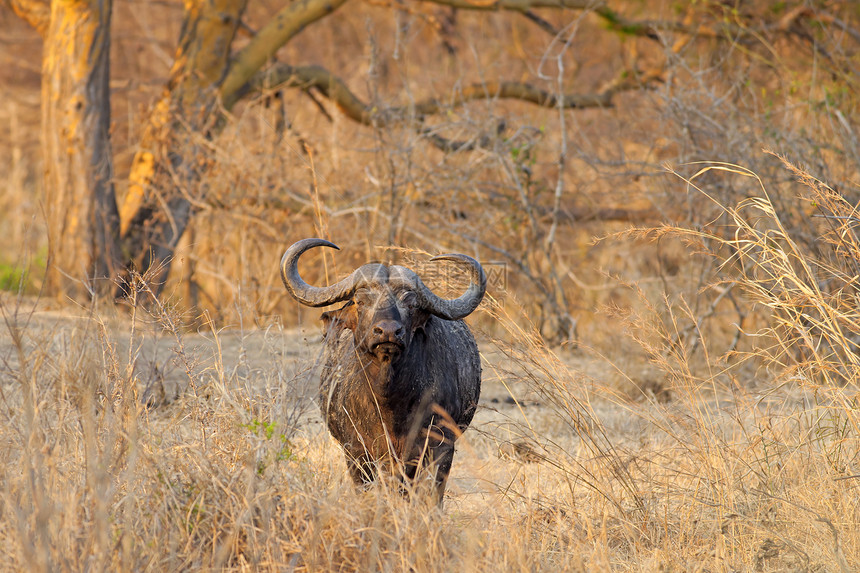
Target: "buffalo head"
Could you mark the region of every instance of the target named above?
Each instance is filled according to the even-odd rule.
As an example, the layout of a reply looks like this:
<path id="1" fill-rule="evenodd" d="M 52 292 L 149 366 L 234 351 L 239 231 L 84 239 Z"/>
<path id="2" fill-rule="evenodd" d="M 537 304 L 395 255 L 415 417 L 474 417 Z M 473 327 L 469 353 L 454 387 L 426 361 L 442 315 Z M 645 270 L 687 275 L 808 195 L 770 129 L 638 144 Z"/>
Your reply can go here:
<path id="1" fill-rule="evenodd" d="M 470 272 L 470 286 L 462 296 L 451 300 L 440 298 L 429 289 L 414 272 L 407 268 L 395 265 L 389 266 L 377 263 L 365 264 L 337 283 L 327 287 L 309 286 L 300 276 L 297 269 L 298 258 L 306 251 L 312 248 L 322 246 L 338 249 L 333 243 L 320 239 L 305 239 L 295 243 L 286 251 L 281 262 L 281 275 L 287 289 L 300 303 L 314 307 L 324 306 L 343 301 L 350 301 L 340 309 L 322 314 L 328 330 L 338 332 L 344 328 L 353 331 L 355 347 L 380 362 L 395 363 L 410 343 L 415 332 L 422 328 L 431 314 L 446 320 L 459 320 L 473 312 L 481 301 L 486 288 L 486 277 L 479 263 L 470 257 L 460 254 L 451 254 L 436 256 L 430 260 L 448 260 L 463 264 Z"/>

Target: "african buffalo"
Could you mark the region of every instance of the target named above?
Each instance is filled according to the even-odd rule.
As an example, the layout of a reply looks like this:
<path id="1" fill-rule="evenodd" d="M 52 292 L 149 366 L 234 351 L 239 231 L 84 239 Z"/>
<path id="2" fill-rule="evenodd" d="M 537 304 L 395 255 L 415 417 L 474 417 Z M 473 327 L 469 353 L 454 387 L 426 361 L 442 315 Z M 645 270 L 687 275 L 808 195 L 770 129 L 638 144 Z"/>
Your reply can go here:
<path id="1" fill-rule="evenodd" d="M 454 453 L 454 442 L 472 420 L 480 394 L 481 366 L 477 344 L 463 319 L 477 308 L 486 290 L 486 277 L 478 261 L 461 254 L 440 255 L 430 260 L 450 260 L 469 269 L 471 285 L 461 297 L 451 300 L 440 298 L 429 290 L 412 270 L 398 265 L 365 264 L 337 283 L 324 288 L 308 285 L 299 275 L 296 262 L 310 248 L 322 246 L 338 249 L 335 244 L 321 239 L 305 239 L 292 244 L 281 260 L 281 275 L 288 292 L 304 305 L 318 307 L 348 300 L 340 309 L 323 313 L 325 336 L 319 401 L 330 432 L 343 446 L 352 478 L 358 484 L 372 483 L 379 468 L 413 481 L 419 468 L 427 468 L 434 479 L 436 500 L 441 504 Z"/>

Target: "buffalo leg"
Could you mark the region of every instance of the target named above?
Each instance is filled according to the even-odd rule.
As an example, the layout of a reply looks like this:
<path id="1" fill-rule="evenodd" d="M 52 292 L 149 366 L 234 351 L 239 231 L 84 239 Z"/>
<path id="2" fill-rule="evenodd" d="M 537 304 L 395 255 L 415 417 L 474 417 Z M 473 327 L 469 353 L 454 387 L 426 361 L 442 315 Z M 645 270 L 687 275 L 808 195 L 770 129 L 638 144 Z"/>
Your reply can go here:
<path id="1" fill-rule="evenodd" d="M 454 445 L 453 440 L 449 443 L 443 444 L 430 452 L 432 459 L 430 467 L 435 474 L 435 494 L 437 504 L 441 506 L 443 501 L 448 479 L 454 456 Z"/>
<path id="2" fill-rule="evenodd" d="M 420 472 L 430 472 L 434 480 L 434 497 L 437 504 L 441 506 L 454 456 L 454 436 L 447 431 L 443 431 L 444 437 L 433 445 L 426 444 L 412 455 L 405 465 L 405 476 L 408 481 L 414 483 L 416 475 Z"/>

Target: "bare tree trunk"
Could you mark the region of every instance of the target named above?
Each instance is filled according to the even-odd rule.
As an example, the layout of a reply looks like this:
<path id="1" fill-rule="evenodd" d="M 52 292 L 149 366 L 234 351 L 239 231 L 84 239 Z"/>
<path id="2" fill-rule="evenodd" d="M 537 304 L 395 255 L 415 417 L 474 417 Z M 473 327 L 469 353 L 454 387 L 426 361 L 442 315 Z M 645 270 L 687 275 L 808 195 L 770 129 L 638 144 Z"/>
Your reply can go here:
<path id="1" fill-rule="evenodd" d="M 164 284 L 174 250 L 194 212 L 196 200 L 205 200 L 205 190 L 200 189 L 201 176 L 207 167 L 207 141 L 218 130 L 217 117 L 219 104 L 229 111 L 245 94 L 250 80 L 282 46 L 312 23 L 329 15 L 349 0 L 296 0 L 287 4 L 230 60 L 230 48 L 248 0 L 187 0 L 185 16 L 178 50 L 167 88 L 154 110 L 142 139 L 140 152 L 135 156 L 129 178 L 130 187 L 120 209 L 123 246 L 132 267 L 141 272 L 147 272 L 155 283 Z"/>
<path id="2" fill-rule="evenodd" d="M 51 3 L 50 24 L 45 38 L 42 74 L 42 142 L 45 168 L 44 187 L 49 239 L 49 249 L 46 287 L 50 293 L 77 299 L 110 292 L 112 280 L 121 266 L 118 246 L 119 220 L 113 182 L 110 125 L 109 65 L 112 0 L 76 0 Z"/>
<path id="3" fill-rule="evenodd" d="M 164 94 L 154 108 L 141 140 L 141 151 L 136 154 L 129 177 L 130 185 L 120 210 L 122 239 L 127 261 L 131 267 L 142 273 L 149 272 L 149 278 L 160 287 L 166 278 L 174 250 L 193 214 L 195 202 L 206 194 L 200 189 L 201 175 L 208 165 L 206 140 L 217 118 L 220 86 L 228 70 L 231 45 L 248 0 L 188 0 L 186 4 L 185 18 L 173 67 Z"/>

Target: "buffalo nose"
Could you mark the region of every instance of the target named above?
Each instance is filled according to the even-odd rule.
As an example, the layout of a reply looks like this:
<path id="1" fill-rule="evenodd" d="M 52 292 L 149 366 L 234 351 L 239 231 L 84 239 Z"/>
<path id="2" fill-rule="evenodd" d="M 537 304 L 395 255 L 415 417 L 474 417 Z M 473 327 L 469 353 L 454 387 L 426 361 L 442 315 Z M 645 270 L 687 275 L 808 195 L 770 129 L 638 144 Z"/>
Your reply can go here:
<path id="1" fill-rule="evenodd" d="M 384 339 L 398 339 L 402 337 L 403 333 L 403 327 L 399 322 L 388 320 L 378 322 L 373 328 L 373 333 L 376 337 Z"/>

